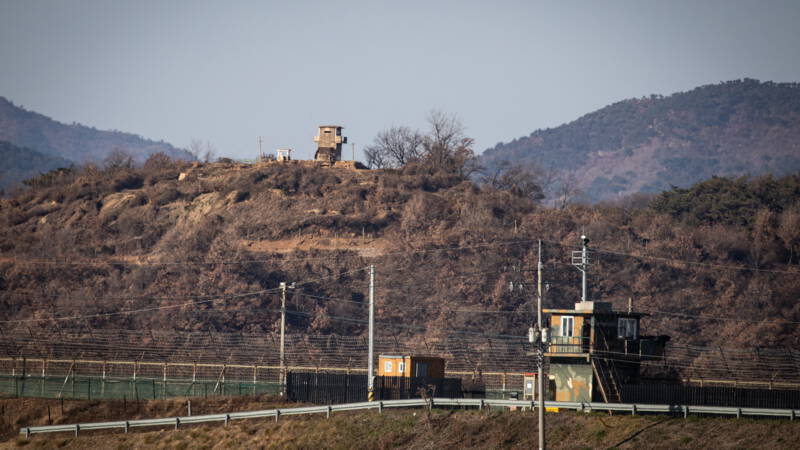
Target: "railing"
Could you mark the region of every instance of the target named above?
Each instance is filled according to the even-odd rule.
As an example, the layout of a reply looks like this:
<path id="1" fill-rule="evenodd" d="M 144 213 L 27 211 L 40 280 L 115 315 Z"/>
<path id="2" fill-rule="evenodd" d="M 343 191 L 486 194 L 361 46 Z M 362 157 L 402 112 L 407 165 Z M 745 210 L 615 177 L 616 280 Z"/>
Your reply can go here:
<path id="1" fill-rule="evenodd" d="M 560 353 L 579 354 L 588 353 L 589 339 L 576 336 L 552 336 L 550 339 L 550 344 L 548 349 L 548 353 Z"/>
<path id="2" fill-rule="evenodd" d="M 78 435 L 80 431 L 122 429 L 127 433 L 131 428 L 174 426 L 177 430 L 181 425 L 190 424 L 221 422 L 227 425 L 231 420 L 244 419 L 273 418 L 277 422 L 281 416 L 315 414 L 325 414 L 328 418 L 333 412 L 377 409 L 379 413 L 385 408 L 452 406 L 468 406 L 480 409 L 487 407 L 513 408 L 538 408 L 538 401 L 470 399 L 431 398 L 425 399 L 394 400 L 333 405 L 275 409 L 207 415 L 92 423 L 26 427 L 20 428 L 20 434 L 27 438 L 34 434 L 61 432 L 69 432 Z M 593 411 L 625 412 L 634 415 L 638 413 L 681 414 L 686 418 L 690 414 L 701 414 L 724 415 L 739 417 L 746 416 L 778 417 L 792 420 L 800 414 L 800 410 L 677 405 L 632 404 L 563 402 L 548 402 L 544 406 L 586 412 Z"/>

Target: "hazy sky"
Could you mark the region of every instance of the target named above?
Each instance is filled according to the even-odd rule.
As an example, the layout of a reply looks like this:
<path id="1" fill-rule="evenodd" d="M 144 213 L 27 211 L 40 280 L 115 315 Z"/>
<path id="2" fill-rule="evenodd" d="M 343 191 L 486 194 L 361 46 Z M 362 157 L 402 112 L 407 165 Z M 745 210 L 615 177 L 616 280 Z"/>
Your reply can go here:
<path id="1" fill-rule="evenodd" d="M 257 135 L 264 136 L 264 150 L 290 146 L 304 159 L 313 155 L 316 125 L 333 123 L 345 126 L 345 133 L 360 151 L 382 129 L 396 124 L 424 128 L 426 116 L 432 108 L 459 115 L 478 151 L 546 127 L 557 126 L 613 102 L 654 93 L 667 94 L 710 83 L 746 77 L 777 81 L 800 81 L 800 1 L 518 1 L 224 1 L 0 0 L 0 95 L 63 122 L 127 131 L 186 147 L 192 137 L 213 142 L 221 155 L 254 159 Z"/>

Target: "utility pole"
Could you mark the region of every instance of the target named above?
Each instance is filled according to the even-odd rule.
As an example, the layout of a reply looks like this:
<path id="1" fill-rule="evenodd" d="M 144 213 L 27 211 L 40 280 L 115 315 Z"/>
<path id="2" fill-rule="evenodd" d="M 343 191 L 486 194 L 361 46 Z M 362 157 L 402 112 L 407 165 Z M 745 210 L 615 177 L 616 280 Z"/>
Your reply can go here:
<path id="1" fill-rule="evenodd" d="M 542 318 L 542 302 L 543 298 L 542 283 L 542 244 L 540 239 L 538 245 L 537 284 L 537 325 L 539 332 L 538 352 L 537 359 L 538 365 L 537 388 L 539 404 L 538 412 L 539 448 L 545 450 L 545 425 L 544 414 L 545 410 L 544 395 L 544 347 L 546 344 L 547 337 L 543 327 Z"/>
<path id="2" fill-rule="evenodd" d="M 287 286 L 285 282 L 280 282 L 281 296 L 281 304 L 280 343 L 279 357 L 280 361 L 280 370 L 279 381 L 281 389 L 281 395 L 285 394 L 285 372 L 286 368 L 285 363 L 285 343 L 284 336 L 285 330 L 286 290 Z"/>
<path id="3" fill-rule="evenodd" d="M 351 143 L 352 155 L 352 160 L 355 161 L 355 143 Z"/>
<path id="4" fill-rule="evenodd" d="M 587 271 L 590 264 L 590 257 L 588 247 L 589 240 L 584 234 L 581 236 L 582 244 L 581 251 L 572 251 L 572 264 L 582 273 L 581 296 L 581 301 L 588 301 L 587 288 Z"/>
<path id="5" fill-rule="evenodd" d="M 262 144 L 262 137 L 260 136 L 257 137 L 258 149 L 259 159 L 263 159 Z"/>
<path id="6" fill-rule="evenodd" d="M 374 349 L 373 345 L 374 339 L 374 265 L 370 265 L 369 304 L 368 342 L 368 401 L 374 401 L 374 357 L 373 353 Z"/>

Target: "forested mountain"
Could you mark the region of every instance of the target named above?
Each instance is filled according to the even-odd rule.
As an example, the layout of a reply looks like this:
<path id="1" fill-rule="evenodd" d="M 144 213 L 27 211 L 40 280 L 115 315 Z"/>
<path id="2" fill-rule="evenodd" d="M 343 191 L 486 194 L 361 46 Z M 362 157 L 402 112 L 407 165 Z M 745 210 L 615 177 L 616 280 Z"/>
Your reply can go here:
<path id="1" fill-rule="evenodd" d="M 658 193 L 673 186 L 687 187 L 695 182 L 715 176 L 729 176 L 770 174 L 781 176 L 800 170 L 800 86 L 796 83 L 776 83 L 745 79 L 700 87 L 666 97 L 655 95 L 645 98 L 625 100 L 588 114 L 570 123 L 554 128 L 535 131 L 528 136 L 516 139 L 508 143 L 500 143 L 483 153 L 482 162 L 491 168 L 506 160 L 515 164 L 532 163 L 544 169 L 559 171 L 562 180 L 583 190 L 589 200 L 611 199 L 635 193 Z"/>
<path id="2" fill-rule="evenodd" d="M 635 309 L 653 314 L 645 319 L 642 332 L 671 335 L 677 342 L 738 347 L 796 347 L 800 342 L 796 324 L 800 322 L 800 176 L 707 180 L 688 189 L 669 190 L 639 208 L 624 204 L 569 205 L 562 209 L 545 207 L 519 189 L 477 185 L 459 173 L 416 173 L 417 169 L 355 170 L 274 163 L 247 164 L 170 162 L 156 155 L 141 168 L 119 167 L 100 170 L 93 167 L 56 171 L 29 181 L 30 189 L 0 200 L 0 322 L 49 329 L 59 317 L 61 328 L 267 332 L 275 329 L 280 305 L 279 282 L 297 282 L 290 295 L 289 331 L 294 333 L 360 335 L 366 332 L 367 265 L 376 265 L 379 334 L 387 335 L 435 336 L 455 330 L 521 336 L 531 323 L 537 240 L 542 238 L 545 251 L 546 307 L 571 307 L 580 295 L 579 272 L 568 263 L 583 234 L 589 235 L 594 252 L 590 274 L 590 298 L 611 301 L 622 310 L 632 297 Z"/>
<path id="3" fill-rule="evenodd" d="M 15 151 L 15 158 L 7 165 L 0 166 L 0 189 L 6 188 L 19 179 L 19 174 L 32 175 L 45 172 L 53 168 L 53 163 L 67 168 L 68 164 L 101 163 L 114 151 L 122 151 L 132 156 L 135 162 L 141 163 L 154 153 L 163 153 L 173 158 L 193 159 L 192 155 L 167 143 L 152 141 L 133 134 L 116 131 L 105 131 L 77 124 L 68 125 L 56 121 L 48 117 L 25 109 L 16 105 L 6 98 L 0 97 L 0 140 L 29 150 L 23 152 Z M 10 156 L 9 149 L 5 148 L 3 158 Z"/>
<path id="4" fill-rule="evenodd" d="M 7 187 L 19 184 L 27 179 L 60 167 L 69 167 L 71 162 L 63 158 L 56 156 L 44 154 L 28 148 L 24 148 L 16 146 L 8 142 L 0 141 L 0 191 Z"/>

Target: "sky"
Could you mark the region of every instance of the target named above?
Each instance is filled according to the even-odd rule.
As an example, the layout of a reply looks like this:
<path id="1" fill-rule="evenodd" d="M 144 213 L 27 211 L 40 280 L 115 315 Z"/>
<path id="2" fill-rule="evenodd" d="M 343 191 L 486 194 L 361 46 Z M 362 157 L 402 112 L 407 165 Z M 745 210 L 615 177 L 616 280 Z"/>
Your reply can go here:
<path id="1" fill-rule="evenodd" d="M 260 135 L 264 152 L 288 146 L 300 160 L 313 157 L 317 125 L 341 124 L 361 161 L 361 151 L 382 129 L 402 125 L 425 130 L 428 113 L 435 110 L 458 116 L 479 152 L 543 128 L 557 126 L 622 99 L 689 90 L 701 85 L 748 77 L 779 82 L 800 81 L 800 1 L 675 0 L 585 1 L 393 1 L 371 0 L 360 1 L 0 0 L 0 94 L 17 104 L 64 122 L 130 132 L 185 148 L 193 138 L 212 143 L 220 156 L 255 159 Z M 349 160 L 353 148 L 349 143 L 342 154 Z"/>

